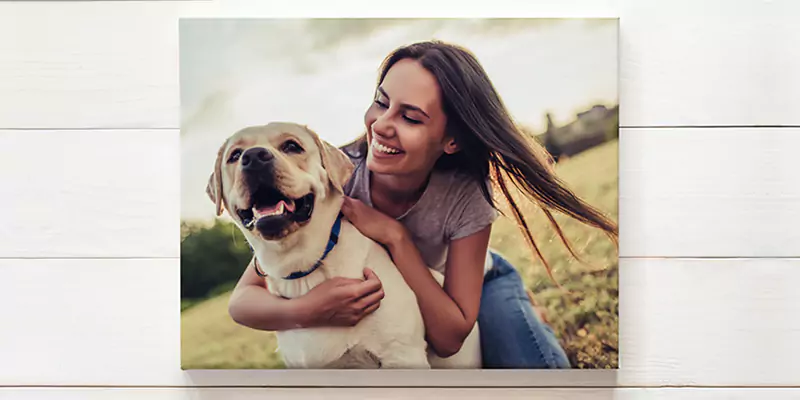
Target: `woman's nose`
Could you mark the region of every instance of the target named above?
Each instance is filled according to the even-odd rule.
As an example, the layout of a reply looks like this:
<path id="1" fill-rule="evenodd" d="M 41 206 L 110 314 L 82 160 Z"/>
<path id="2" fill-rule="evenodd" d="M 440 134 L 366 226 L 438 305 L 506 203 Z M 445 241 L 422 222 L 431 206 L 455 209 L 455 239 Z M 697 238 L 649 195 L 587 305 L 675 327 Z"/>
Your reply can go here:
<path id="1" fill-rule="evenodd" d="M 373 133 L 383 137 L 391 137 L 394 135 L 395 131 L 394 127 L 388 112 L 384 112 L 383 114 L 379 115 L 372 125 L 372 129 Z"/>

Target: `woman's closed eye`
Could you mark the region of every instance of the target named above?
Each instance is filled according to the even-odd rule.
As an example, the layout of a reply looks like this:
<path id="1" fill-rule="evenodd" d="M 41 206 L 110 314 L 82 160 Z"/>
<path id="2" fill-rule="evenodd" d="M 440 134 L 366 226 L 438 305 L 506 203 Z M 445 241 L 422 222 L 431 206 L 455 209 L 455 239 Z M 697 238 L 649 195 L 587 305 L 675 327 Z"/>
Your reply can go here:
<path id="1" fill-rule="evenodd" d="M 409 113 L 420 113 L 427 115 L 417 107 L 405 104 L 400 104 L 400 110 L 403 114 L 401 115 L 404 121 L 410 124 L 414 125 L 423 124 L 422 120 L 409 116 Z M 379 109 L 386 110 L 390 108 L 389 98 L 385 91 L 381 88 L 378 88 L 374 99 L 374 103 Z"/>
<path id="2" fill-rule="evenodd" d="M 411 118 L 405 115 L 403 115 L 403 119 L 412 124 L 421 124 L 422 122 L 422 121 L 414 119 Z"/>
<path id="3" fill-rule="evenodd" d="M 401 116 L 405 121 L 411 124 L 420 124 L 423 122 L 417 119 L 413 118 L 412 118 L 405 114 Z M 379 108 L 384 109 L 388 109 L 389 107 L 390 106 L 379 99 L 375 99 L 374 102 Z"/>
<path id="4" fill-rule="evenodd" d="M 388 108 L 388 105 L 385 103 L 378 99 L 377 99 L 373 101 L 377 106 L 384 109 Z"/>

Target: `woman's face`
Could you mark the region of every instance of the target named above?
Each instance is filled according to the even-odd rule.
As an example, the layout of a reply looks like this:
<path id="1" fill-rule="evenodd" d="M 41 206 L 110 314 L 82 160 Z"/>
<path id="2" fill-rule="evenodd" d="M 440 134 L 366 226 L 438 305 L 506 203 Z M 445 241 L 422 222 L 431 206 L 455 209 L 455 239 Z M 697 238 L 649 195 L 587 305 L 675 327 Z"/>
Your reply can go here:
<path id="1" fill-rule="evenodd" d="M 455 152 L 454 142 L 445 136 L 446 117 L 443 111 L 439 88 L 434 76 L 414 59 L 403 59 L 393 65 L 376 91 L 374 101 L 365 114 L 365 122 L 367 130 L 368 148 L 367 166 L 372 172 L 388 174 L 427 174 L 443 152 Z"/>

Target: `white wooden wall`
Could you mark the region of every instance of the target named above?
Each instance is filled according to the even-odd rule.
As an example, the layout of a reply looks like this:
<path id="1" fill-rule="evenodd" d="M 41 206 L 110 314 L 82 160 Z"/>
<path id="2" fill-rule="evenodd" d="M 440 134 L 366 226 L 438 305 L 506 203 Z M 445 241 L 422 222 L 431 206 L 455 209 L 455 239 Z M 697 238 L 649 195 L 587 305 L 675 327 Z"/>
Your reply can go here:
<path id="1" fill-rule="evenodd" d="M 238 1 L 0 2 L 0 363 L 0 399 L 186 399 L 323 398 L 327 399 L 420 397 L 554 399 L 800 399 L 800 159 L 793 158 L 800 149 L 800 2 L 791 0 L 635 0 L 529 1 L 495 0 L 490 2 L 372 1 Z M 178 17 L 335 16 L 619 16 L 621 129 L 620 174 L 621 274 L 620 371 L 456 371 L 416 372 L 181 371 L 179 365 L 179 156 Z M 433 385 L 463 388 L 424 388 Z"/>

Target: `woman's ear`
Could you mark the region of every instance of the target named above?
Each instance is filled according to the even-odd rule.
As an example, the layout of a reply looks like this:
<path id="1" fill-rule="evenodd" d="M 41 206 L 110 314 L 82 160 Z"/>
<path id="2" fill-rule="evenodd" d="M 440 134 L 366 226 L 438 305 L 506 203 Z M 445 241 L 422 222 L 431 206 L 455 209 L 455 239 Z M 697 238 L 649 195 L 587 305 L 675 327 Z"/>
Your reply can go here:
<path id="1" fill-rule="evenodd" d="M 444 150 L 445 154 L 453 154 L 459 151 L 460 149 L 454 138 L 449 138 L 445 145 Z"/>

